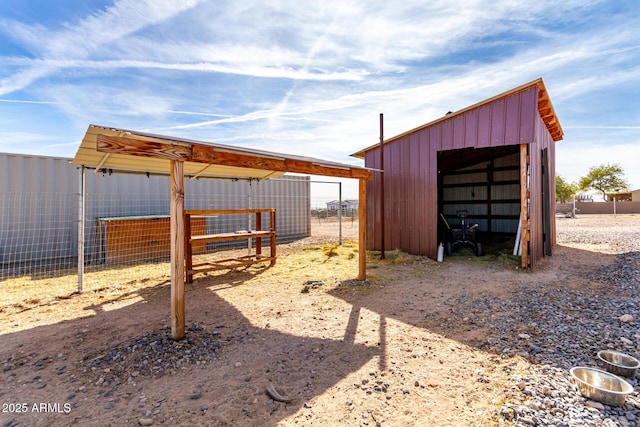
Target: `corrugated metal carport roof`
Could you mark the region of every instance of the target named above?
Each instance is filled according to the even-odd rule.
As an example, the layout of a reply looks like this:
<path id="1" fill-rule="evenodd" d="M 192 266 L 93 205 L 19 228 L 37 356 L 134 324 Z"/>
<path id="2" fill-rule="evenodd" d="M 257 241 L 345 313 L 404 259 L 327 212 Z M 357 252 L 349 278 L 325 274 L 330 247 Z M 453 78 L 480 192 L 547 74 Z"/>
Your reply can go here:
<path id="1" fill-rule="evenodd" d="M 351 178 L 363 178 L 370 179 L 371 172 L 363 168 L 314 158 L 284 154 L 155 134 L 95 125 L 90 125 L 71 163 L 99 170 L 109 170 L 115 172 L 142 172 L 170 174 L 170 160 L 184 160 L 184 176 L 188 178 L 216 178 L 267 179 L 277 177 L 286 172 L 293 172 Z M 156 150 L 157 156 L 151 157 L 141 153 Z"/>

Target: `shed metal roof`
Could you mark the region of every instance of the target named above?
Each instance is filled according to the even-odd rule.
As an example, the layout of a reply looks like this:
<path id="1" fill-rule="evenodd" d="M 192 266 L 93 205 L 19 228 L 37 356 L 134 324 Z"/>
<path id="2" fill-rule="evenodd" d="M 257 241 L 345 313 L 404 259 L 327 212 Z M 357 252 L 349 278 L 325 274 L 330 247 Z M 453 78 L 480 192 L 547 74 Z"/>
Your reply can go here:
<path id="1" fill-rule="evenodd" d="M 564 133 L 555 112 L 542 78 L 539 78 L 530 82 L 482 101 L 458 111 L 451 113 L 413 129 L 385 140 L 385 144 L 404 137 L 408 135 L 427 128 L 444 121 L 449 120 L 464 113 L 531 88 L 537 85 L 538 93 L 538 99 L 537 106 L 538 112 L 554 141 L 562 140 Z M 380 144 L 374 144 L 353 154 L 354 157 L 364 158 L 365 153 L 372 149 L 378 148 Z"/>
<path id="2" fill-rule="evenodd" d="M 364 168 L 314 158 L 284 154 L 207 142 L 97 125 L 90 125 L 71 163 L 99 170 L 107 170 L 115 172 L 134 172 L 170 174 L 170 160 L 184 160 L 184 175 L 188 178 L 213 178 L 266 179 L 278 177 L 287 172 L 293 172 L 351 178 L 371 178 L 371 172 Z M 155 152 L 154 156 L 149 156 L 149 152 Z"/>

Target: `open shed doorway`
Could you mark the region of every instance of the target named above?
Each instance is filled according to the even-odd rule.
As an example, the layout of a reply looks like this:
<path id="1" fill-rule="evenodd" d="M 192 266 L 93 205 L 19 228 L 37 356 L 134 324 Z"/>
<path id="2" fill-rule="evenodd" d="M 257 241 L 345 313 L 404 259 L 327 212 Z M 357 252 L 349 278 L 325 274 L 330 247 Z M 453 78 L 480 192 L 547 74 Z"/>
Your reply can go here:
<path id="1" fill-rule="evenodd" d="M 512 255 L 517 237 L 521 211 L 520 148 L 517 144 L 508 146 L 475 149 L 469 148 L 442 151 L 438 152 L 438 241 L 444 243 L 446 255 L 457 256 L 492 255 L 497 256 Z M 465 233 L 462 239 L 459 231 L 463 220 L 467 227 L 472 226 L 471 233 Z"/>

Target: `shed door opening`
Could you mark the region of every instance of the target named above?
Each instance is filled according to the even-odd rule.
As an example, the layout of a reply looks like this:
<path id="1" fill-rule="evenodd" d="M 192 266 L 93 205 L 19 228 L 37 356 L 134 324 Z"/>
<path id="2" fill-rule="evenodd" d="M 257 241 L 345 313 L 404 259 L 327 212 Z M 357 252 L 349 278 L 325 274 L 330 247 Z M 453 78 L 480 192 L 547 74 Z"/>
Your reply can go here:
<path id="1" fill-rule="evenodd" d="M 446 242 L 448 237 L 445 219 L 448 224 L 458 226 L 462 220 L 459 213 L 466 210 L 466 224 L 478 224 L 475 238 L 482 246 L 484 253 L 512 253 L 518 228 L 521 204 L 520 197 L 520 159 L 518 146 L 506 146 L 494 148 L 447 150 L 438 153 L 438 184 L 439 242 Z M 473 254 L 473 247 L 461 248 L 458 253 L 465 255 Z"/>

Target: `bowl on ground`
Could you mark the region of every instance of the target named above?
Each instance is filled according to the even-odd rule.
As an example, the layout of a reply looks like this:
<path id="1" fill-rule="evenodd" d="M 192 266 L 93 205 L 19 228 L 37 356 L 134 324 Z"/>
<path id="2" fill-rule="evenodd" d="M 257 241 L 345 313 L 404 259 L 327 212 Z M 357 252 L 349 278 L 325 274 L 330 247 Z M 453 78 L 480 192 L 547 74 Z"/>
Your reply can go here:
<path id="1" fill-rule="evenodd" d="M 633 392 L 633 386 L 623 379 L 611 373 L 599 369 L 588 367 L 574 367 L 570 369 L 570 373 L 574 381 L 582 395 L 588 398 L 605 404 L 611 406 L 621 406 L 625 402 L 627 395 Z"/>
<path id="2" fill-rule="evenodd" d="M 635 377 L 637 370 L 640 365 L 640 361 L 632 356 L 617 351 L 609 350 L 602 350 L 597 353 L 598 365 L 604 369 L 616 375 L 623 376 L 631 378 Z"/>

